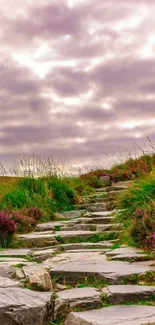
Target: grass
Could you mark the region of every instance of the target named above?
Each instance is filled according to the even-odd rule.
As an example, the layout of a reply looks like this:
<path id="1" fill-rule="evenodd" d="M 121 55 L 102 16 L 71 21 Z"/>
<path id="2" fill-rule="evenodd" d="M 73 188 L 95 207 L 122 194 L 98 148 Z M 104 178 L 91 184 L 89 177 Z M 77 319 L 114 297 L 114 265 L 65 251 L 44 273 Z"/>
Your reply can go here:
<path id="1" fill-rule="evenodd" d="M 117 205 L 119 209 L 123 209 L 116 215 L 117 222 L 122 224 L 123 228 L 122 239 L 125 242 L 130 245 L 135 245 L 139 247 L 154 249 L 155 245 L 155 217 L 154 219 L 155 211 L 155 173 L 154 173 L 141 179 L 136 181 L 129 189 L 120 195 L 119 201 Z"/>

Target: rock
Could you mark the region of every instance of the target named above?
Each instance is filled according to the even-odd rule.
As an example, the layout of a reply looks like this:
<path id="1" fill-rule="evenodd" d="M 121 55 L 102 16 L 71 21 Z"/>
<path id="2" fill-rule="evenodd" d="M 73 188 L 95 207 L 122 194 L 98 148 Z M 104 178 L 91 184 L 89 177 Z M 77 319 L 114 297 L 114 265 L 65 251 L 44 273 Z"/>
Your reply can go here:
<path id="1" fill-rule="evenodd" d="M 139 249 L 132 247 L 121 247 L 113 250 L 111 250 L 105 254 L 108 256 L 111 257 L 117 255 L 132 254 L 143 253 L 141 249 Z"/>
<path id="2" fill-rule="evenodd" d="M 57 284 L 56 287 L 57 291 L 66 290 L 67 288 L 67 286 L 59 284 Z"/>
<path id="3" fill-rule="evenodd" d="M 105 288 L 102 291 L 103 294 L 106 294 L 106 301 L 113 304 L 118 303 L 116 304 L 124 303 L 132 301 L 133 302 L 141 300 L 147 300 L 153 298 L 154 301 L 153 295 L 155 294 L 155 287 L 151 286 L 147 286 L 129 285 L 113 285 Z"/>
<path id="4" fill-rule="evenodd" d="M 103 308 L 99 310 L 95 310 L 76 313 L 73 313 L 69 314 L 64 324 L 67 325 L 117 325 L 115 324 L 122 325 L 154 325 L 155 323 L 155 307 L 145 306 L 113 306 L 111 307 Z"/>
<path id="5" fill-rule="evenodd" d="M 66 281 L 66 283 L 70 283 L 74 284 L 85 281 L 85 276 L 88 275 L 96 279 L 102 279 L 106 281 L 111 284 L 120 284 L 121 280 L 129 276 L 133 275 L 137 275 L 144 274 L 149 271 L 154 270 L 154 269 L 148 266 L 139 265 L 133 264 L 126 262 L 113 262 L 104 260 L 104 255 L 100 255 L 103 256 L 103 260 L 85 260 L 71 261 L 64 263 L 59 262 L 52 266 L 50 272 L 51 276 L 56 276 L 60 282 Z"/>
<path id="6" fill-rule="evenodd" d="M 83 308 L 86 310 L 101 307 L 101 293 L 97 290 L 93 288 L 76 288 L 74 289 L 66 290 L 62 291 L 57 294 L 57 298 L 55 301 L 55 307 L 54 316 L 55 320 L 59 318 L 62 318 L 67 316 L 71 310 L 72 309 L 78 307 Z"/>
<path id="7" fill-rule="evenodd" d="M 6 250 L 1 250 L 0 253 L 0 260 L 1 258 L 2 257 L 6 257 L 4 256 L 10 257 L 8 256 L 13 257 L 22 257 L 27 256 L 30 252 L 30 250 L 28 249 L 4 249 Z"/>
<path id="8" fill-rule="evenodd" d="M 79 218 L 83 213 L 83 211 L 79 210 L 74 210 L 72 211 L 62 212 L 59 214 L 58 215 L 60 219 L 61 216 L 69 219 L 75 218 Z"/>
<path id="9" fill-rule="evenodd" d="M 41 289 L 45 291 L 52 291 L 52 284 L 51 279 L 49 274 L 42 266 L 37 264 L 38 265 L 30 266 L 25 266 L 23 267 L 23 271 L 25 275 L 27 282 L 31 285 L 36 289 L 41 290 Z"/>
<path id="10" fill-rule="evenodd" d="M 17 268 L 16 271 L 16 279 L 20 280 L 24 280 L 25 278 L 25 276 L 23 272 L 20 268 Z"/>
<path id="11" fill-rule="evenodd" d="M 107 186 L 111 186 L 112 182 L 110 176 L 106 175 L 108 176 L 103 176 L 99 177 L 100 184 L 102 184 L 102 186 L 106 187 Z"/>
<path id="12" fill-rule="evenodd" d="M 18 288 L 0 288 L 0 324 L 7 325 L 44 325 L 51 322 L 53 319 L 53 302 L 51 297 L 51 293 L 35 292 L 30 290 Z"/>
<path id="13" fill-rule="evenodd" d="M 18 235 L 18 237 L 25 245 L 25 246 L 30 248 L 33 247 L 45 247 L 51 245 L 56 245 L 57 243 L 56 239 L 54 237 L 52 231 L 51 233 L 39 232 L 33 232 L 28 234 Z"/>
<path id="14" fill-rule="evenodd" d="M 54 265 L 59 265 L 63 264 L 67 262 L 80 261 L 82 262 L 87 261 L 106 261 L 106 256 L 101 254 L 100 250 L 99 252 L 95 251 L 95 252 L 88 251 L 84 252 L 80 250 L 75 254 L 75 252 L 65 252 L 51 258 L 46 260 L 43 264 L 43 265 L 46 269 L 50 269 L 51 268 L 56 266 Z"/>
<path id="15" fill-rule="evenodd" d="M 113 245 L 114 244 L 110 241 L 102 241 L 104 242 L 94 243 L 78 243 L 66 244 L 58 245 L 57 248 L 61 250 L 67 251 L 81 249 L 104 249 L 108 248 L 110 249 Z"/>
<path id="16" fill-rule="evenodd" d="M 19 285 L 19 283 L 20 282 L 16 281 L 2 277 L 0 277 L 0 288 L 16 287 L 20 286 Z"/>
<path id="17" fill-rule="evenodd" d="M 114 260 L 117 261 L 123 261 L 134 262 L 143 261 L 147 261 L 153 258 L 146 254 L 131 253 L 127 253 L 129 254 L 124 254 L 116 255 L 114 256 L 109 258 L 109 260 L 114 261 Z"/>
<path id="18" fill-rule="evenodd" d="M 56 228 L 57 227 L 61 227 L 62 223 L 63 222 L 54 221 L 50 221 L 52 222 L 39 223 L 36 228 L 36 231 L 40 231 L 55 230 Z"/>
<path id="19" fill-rule="evenodd" d="M 8 264 L 0 264 L 0 276 L 5 278 L 9 278 L 12 279 L 15 274 L 15 270 L 13 266 Z"/>

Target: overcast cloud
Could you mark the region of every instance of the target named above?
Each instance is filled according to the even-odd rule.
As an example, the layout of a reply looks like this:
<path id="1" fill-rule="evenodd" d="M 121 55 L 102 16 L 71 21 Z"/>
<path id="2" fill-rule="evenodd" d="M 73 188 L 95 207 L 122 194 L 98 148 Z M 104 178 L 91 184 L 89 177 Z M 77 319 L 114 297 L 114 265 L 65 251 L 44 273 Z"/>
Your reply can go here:
<path id="1" fill-rule="evenodd" d="M 131 147 L 133 143 L 143 141 L 148 135 L 153 141 L 155 137 L 155 27 L 154 13 L 155 9 L 155 1 L 135 0 L 45 0 L 0 0 L 0 86 L 0 115 L 1 119 L 0 138 L 0 161 L 9 162 L 23 152 L 29 154 L 35 151 L 47 156 L 51 152 L 56 156 L 77 160 L 89 160 L 91 155 L 97 159 L 118 149 L 123 152 L 125 147 Z"/>

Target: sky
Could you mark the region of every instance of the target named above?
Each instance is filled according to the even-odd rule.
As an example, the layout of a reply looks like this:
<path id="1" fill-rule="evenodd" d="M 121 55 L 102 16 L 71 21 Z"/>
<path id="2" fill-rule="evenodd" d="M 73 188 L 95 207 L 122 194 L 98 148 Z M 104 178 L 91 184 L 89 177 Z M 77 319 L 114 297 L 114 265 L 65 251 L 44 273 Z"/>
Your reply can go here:
<path id="1" fill-rule="evenodd" d="M 0 162 L 9 163 L 22 153 L 28 154 L 38 152 L 45 157 L 51 153 L 56 157 L 86 162 L 92 157 L 96 159 L 102 159 L 116 150 L 123 153 L 126 148 L 131 148 L 134 143 L 138 143 L 150 136 L 151 141 L 155 140 L 155 23 L 154 15 L 155 9 L 155 0 L 21 0 L 0 0 L 0 119 L 1 123 L 0 132 Z"/>

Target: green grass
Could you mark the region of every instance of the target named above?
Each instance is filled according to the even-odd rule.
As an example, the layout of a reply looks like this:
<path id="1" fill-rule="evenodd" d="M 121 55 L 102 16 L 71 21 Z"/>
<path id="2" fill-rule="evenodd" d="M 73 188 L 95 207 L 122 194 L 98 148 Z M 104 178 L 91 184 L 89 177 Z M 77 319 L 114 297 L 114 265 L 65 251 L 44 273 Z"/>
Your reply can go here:
<path id="1" fill-rule="evenodd" d="M 128 190 L 121 194 L 119 199 L 118 206 L 119 209 L 122 209 L 122 211 L 116 215 L 117 223 L 121 223 L 123 227 L 122 240 L 128 244 L 133 245 L 140 247 L 144 247 L 153 248 L 153 234 L 155 234 L 155 217 L 154 219 L 155 211 L 155 173 L 136 181 Z M 155 245 L 155 239 L 154 242 Z"/>

